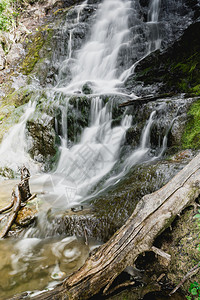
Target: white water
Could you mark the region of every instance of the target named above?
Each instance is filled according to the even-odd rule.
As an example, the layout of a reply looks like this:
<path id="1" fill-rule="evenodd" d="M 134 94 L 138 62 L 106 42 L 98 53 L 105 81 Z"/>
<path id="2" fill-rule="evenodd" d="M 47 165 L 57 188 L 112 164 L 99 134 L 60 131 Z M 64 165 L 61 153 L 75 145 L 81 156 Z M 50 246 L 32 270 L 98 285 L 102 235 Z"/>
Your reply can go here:
<path id="1" fill-rule="evenodd" d="M 47 194 L 42 197 L 57 207 L 66 207 L 78 204 L 105 175 L 113 168 L 119 157 L 119 151 L 127 129 L 131 126 L 132 120 L 132 116 L 124 115 L 120 126 L 112 128 L 111 124 L 112 120 L 112 105 L 108 103 L 104 105 L 102 101 L 99 97 L 92 98 L 91 109 L 91 124 L 83 131 L 80 142 L 69 149 L 63 145 L 61 149 L 61 154 L 57 168 L 54 174 L 49 174 L 39 178 L 32 183 L 36 185 L 43 180 L 43 189 Z"/>
<path id="2" fill-rule="evenodd" d="M 153 111 L 148 119 L 144 128 L 141 135 L 141 139 L 139 147 L 125 160 L 121 167 L 122 170 L 117 175 L 113 176 L 106 181 L 104 185 L 103 189 L 105 189 L 109 186 L 118 183 L 120 179 L 124 177 L 133 166 L 142 162 L 146 162 L 152 160 L 152 158 L 148 156 L 148 152 L 150 151 L 150 142 L 149 144 L 151 128 L 154 121 L 154 116 L 156 115 L 156 111 Z"/>
<path id="3" fill-rule="evenodd" d="M 120 83 L 116 75 L 116 66 L 118 54 L 121 46 L 128 41 L 128 36 L 129 32 L 128 25 L 128 11 L 130 8 L 130 1 L 114 0 L 107 0 L 100 4 L 97 14 L 97 20 L 93 27 L 90 39 L 77 54 L 75 58 L 75 63 L 72 67 L 71 71 L 73 80 L 66 86 L 59 89 L 62 91 L 68 93 L 82 89 L 83 84 L 87 81 L 92 83 L 94 93 L 107 93 L 115 91 L 116 84 Z"/>
<path id="4" fill-rule="evenodd" d="M 149 23 L 151 33 L 149 47 L 149 53 L 156 50 L 160 48 L 161 44 L 161 40 L 159 32 L 159 15 L 161 0 L 151 0 L 149 8 L 148 17 L 148 25 Z"/>
<path id="5" fill-rule="evenodd" d="M 33 115 L 36 106 L 36 102 L 32 103 L 30 101 L 25 111 L 25 112 L 20 119 L 19 123 L 13 126 L 10 130 L 4 137 L 0 146 L 0 167 L 7 167 L 11 168 L 14 172 L 18 172 L 20 168 L 25 164 L 30 170 L 34 172 L 38 172 L 39 167 L 30 157 L 27 153 L 26 129 L 26 123 L 29 118 Z"/>

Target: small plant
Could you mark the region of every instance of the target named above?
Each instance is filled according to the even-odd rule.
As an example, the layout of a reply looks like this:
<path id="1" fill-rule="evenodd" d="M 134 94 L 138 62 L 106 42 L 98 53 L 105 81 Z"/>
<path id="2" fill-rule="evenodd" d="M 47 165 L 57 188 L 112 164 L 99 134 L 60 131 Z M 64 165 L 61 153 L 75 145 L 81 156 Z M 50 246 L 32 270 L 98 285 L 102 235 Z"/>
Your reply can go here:
<path id="1" fill-rule="evenodd" d="M 187 296 L 185 297 L 189 300 L 195 299 L 193 300 L 200 300 L 200 287 L 199 283 L 195 282 L 194 282 L 192 283 L 191 284 L 189 290 L 189 291 L 191 295 L 192 296 Z"/>

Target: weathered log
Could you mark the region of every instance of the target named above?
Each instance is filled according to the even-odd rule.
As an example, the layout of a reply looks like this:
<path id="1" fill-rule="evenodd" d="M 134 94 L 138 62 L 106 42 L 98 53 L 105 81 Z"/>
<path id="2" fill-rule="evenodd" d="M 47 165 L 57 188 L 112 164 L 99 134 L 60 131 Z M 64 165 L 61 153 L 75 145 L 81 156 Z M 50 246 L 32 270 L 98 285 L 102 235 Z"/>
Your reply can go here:
<path id="1" fill-rule="evenodd" d="M 164 94 L 149 95 L 142 97 L 140 97 L 135 99 L 131 99 L 125 102 L 120 104 L 119 107 L 123 107 L 137 104 L 141 105 L 150 102 L 160 99 L 163 99 L 175 96 L 177 96 L 176 94 L 172 93 L 166 93 Z M 191 94 L 185 94 L 184 97 L 187 98 L 193 98 L 197 97 L 198 98 L 195 94 L 189 93 Z"/>
<path id="2" fill-rule="evenodd" d="M 14 221 L 21 206 L 21 195 L 18 184 L 13 190 L 12 194 L 13 204 L 12 210 L 9 216 L 5 225 L 0 232 L 0 238 L 2 238 L 6 236 L 12 225 Z"/>
<path id="3" fill-rule="evenodd" d="M 155 238 L 165 229 L 170 225 L 176 216 L 199 196 L 200 192 L 200 155 L 198 155 L 166 185 L 159 190 L 149 195 L 144 196 L 138 204 L 132 215 L 125 224 L 113 236 L 107 243 L 101 246 L 97 252 L 91 255 L 80 269 L 65 280 L 62 285 L 58 286 L 52 291 L 44 293 L 32 298 L 36 300 L 53 299 L 64 299 L 68 300 L 81 299 L 87 299 L 101 291 L 107 293 L 116 277 L 128 266 L 133 264 L 138 255 L 147 251 L 151 251 Z M 17 300 L 25 298 L 20 296 Z"/>

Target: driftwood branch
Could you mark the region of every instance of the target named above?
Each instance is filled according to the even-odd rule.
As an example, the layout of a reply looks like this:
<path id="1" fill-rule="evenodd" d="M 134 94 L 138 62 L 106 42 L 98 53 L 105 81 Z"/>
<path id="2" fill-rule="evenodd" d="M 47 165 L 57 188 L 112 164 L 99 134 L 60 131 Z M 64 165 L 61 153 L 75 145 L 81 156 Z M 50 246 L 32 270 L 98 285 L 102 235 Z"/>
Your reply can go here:
<path id="1" fill-rule="evenodd" d="M 113 289 L 110 283 L 129 265 L 133 265 L 139 254 L 152 250 L 153 243 L 156 237 L 171 224 L 175 217 L 180 214 L 182 210 L 195 200 L 200 195 L 200 154 L 181 171 L 167 184 L 159 190 L 149 195 L 144 196 L 138 204 L 132 215 L 125 224 L 113 236 L 107 243 L 101 246 L 97 252 L 91 255 L 80 269 L 69 277 L 59 286 L 53 290 L 39 295 L 32 298 L 37 300 L 52 299 L 62 299 L 69 300 L 88 299 L 102 290 L 108 294 L 109 288 Z M 24 299 L 21 295 L 18 299 Z"/>
<path id="2" fill-rule="evenodd" d="M 23 202 L 28 201 L 33 199 L 37 196 L 35 194 L 31 196 L 29 185 L 30 174 L 28 169 L 24 166 L 21 170 L 21 181 L 13 190 L 11 198 L 11 201 L 9 205 L 5 207 L 0 210 L 0 214 L 7 211 L 12 208 L 11 213 L 10 211 L 9 217 L 7 217 L 6 223 L 0 232 L 0 238 L 4 238 L 6 236 L 15 220 Z M 4 215 L 0 220 L 1 222 L 4 218 Z"/>
<path id="3" fill-rule="evenodd" d="M 12 193 L 13 203 L 14 203 L 10 215 L 7 220 L 6 224 L 0 232 L 0 238 L 2 238 L 6 236 L 12 225 L 17 215 L 19 210 L 20 210 L 21 204 L 21 193 L 20 193 L 18 185 L 14 188 L 14 189 Z"/>

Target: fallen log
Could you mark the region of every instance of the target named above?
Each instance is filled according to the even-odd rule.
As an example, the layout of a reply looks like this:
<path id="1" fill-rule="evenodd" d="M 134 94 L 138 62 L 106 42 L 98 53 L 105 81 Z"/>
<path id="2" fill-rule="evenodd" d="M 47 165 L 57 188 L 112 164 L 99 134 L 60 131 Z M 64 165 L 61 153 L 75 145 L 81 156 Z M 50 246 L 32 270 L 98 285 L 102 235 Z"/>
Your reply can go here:
<path id="1" fill-rule="evenodd" d="M 104 294 L 108 293 L 115 278 L 129 265 L 133 265 L 139 254 L 141 254 L 147 251 L 151 251 L 155 238 L 172 223 L 176 216 L 180 214 L 183 209 L 191 204 L 200 194 L 200 154 L 195 158 L 167 184 L 159 190 L 149 195 L 144 196 L 138 204 L 132 215 L 124 225 L 116 232 L 108 242 L 101 246 L 97 252 L 91 255 L 80 269 L 65 280 L 62 284 L 58 286 L 52 291 L 46 292 L 32 298 L 36 300 L 59 299 L 73 300 L 78 299 L 88 299 L 100 291 Z M 25 299 L 22 295 L 14 299 Z"/>
<path id="2" fill-rule="evenodd" d="M 169 97 L 177 96 L 176 94 L 172 93 L 167 93 L 163 94 L 149 95 L 141 97 L 135 99 L 131 99 L 127 101 L 120 104 L 119 107 L 123 107 L 133 105 L 135 104 L 140 105 L 150 102 L 160 99 L 171 98 Z M 194 94 L 185 94 L 184 97 L 187 98 L 193 98 L 197 97 L 198 100 L 198 97 Z M 180 96 L 183 97 L 183 96 L 184 95 Z"/>
<path id="3" fill-rule="evenodd" d="M 147 103 L 151 101 L 154 101 L 159 99 L 171 97 L 176 95 L 173 93 L 166 93 L 164 94 L 148 95 L 147 96 L 139 97 L 135 99 L 131 99 L 126 102 L 120 104 L 119 107 L 130 106 L 130 105 L 139 104 L 143 104 Z"/>

